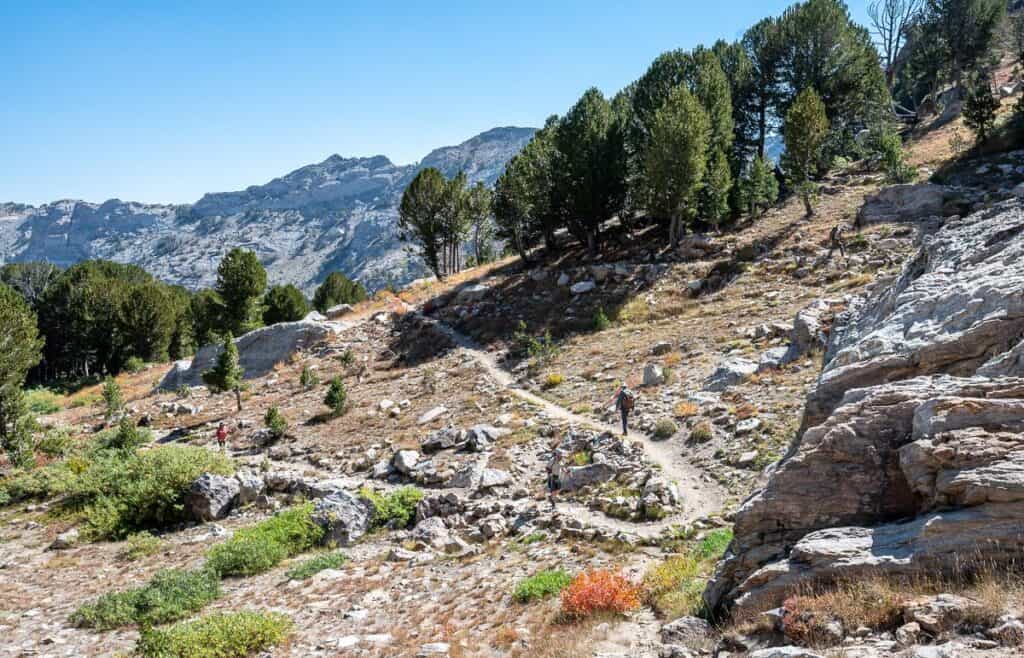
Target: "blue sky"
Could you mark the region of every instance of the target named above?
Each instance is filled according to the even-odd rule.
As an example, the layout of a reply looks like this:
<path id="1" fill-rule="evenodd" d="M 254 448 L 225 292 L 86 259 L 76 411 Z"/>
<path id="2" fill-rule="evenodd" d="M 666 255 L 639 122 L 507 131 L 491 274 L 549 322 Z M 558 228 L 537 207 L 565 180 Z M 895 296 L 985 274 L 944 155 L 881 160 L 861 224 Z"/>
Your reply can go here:
<path id="1" fill-rule="evenodd" d="M 435 147 L 454 144 L 496 125 L 540 125 L 548 114 L 563 112 L 592 84 L 611 94 L 638 77 L 660 51 L 737 37 L 759 17 L 780 13 L 789 1 L 759 0 L 596 2 L 592 0 L 416 3 L 339 1 L 327 2 L 60 2 L 15 0 L 0 4 L 0 89 L 0 200 L 39 203 L 67 197 L 98 201 L 113 197 L 144 202 L 193 202 L 204 192 L 233 190 L 260 183 L 336 153 L 348 156 L 383 154 L 400 164 L 417 161 Z M 864 21 L 866 0 L 850 2 L 855 19 Z"/>

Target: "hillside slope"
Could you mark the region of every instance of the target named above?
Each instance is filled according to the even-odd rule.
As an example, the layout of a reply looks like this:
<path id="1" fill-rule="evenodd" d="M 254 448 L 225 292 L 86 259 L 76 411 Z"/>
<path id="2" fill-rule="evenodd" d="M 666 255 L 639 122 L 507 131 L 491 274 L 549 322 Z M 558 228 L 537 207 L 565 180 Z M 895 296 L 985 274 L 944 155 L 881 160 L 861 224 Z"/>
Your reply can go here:
<path id="1" fill-rule="evenodd" d="M 138 264 L 162 280 L 192 288 L 212 285 L 221 255 L 234 246 L 253 249 L 265 264 L 272 283 L 293 283 L 308 292 L 331 271 L 339 270 L 375 289 L 391 281 L 399 285 L 423 275 L 422 266 L 405 256 L 396 237 L 397 207 L 406 185 L 422 167 L 437 167 L 448 177 L 465 170 L 471 182 L 494 183 L 508 161 L 532 136 L 533 128 L 494 128 L 455 146 L 438 148 L 416 165 L 397 166 L 385 157 L 349 158 L 333 155 L 320 163 L 305 166 L 268 183 L 240 191 L 207 194 L 191 206 L 140 204 L 113 199 L 100 204 L 67 199 L 35 207 L 12 203 L 0 204 L 0 263 L 43 259 L 64 266 L 92 257 Z"/>

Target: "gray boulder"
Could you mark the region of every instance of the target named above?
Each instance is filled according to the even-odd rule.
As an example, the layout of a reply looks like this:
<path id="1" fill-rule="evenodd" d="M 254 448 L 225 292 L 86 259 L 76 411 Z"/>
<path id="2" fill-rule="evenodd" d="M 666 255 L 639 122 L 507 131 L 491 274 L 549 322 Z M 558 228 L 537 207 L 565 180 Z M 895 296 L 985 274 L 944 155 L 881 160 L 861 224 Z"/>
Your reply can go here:
<path id="1" fill-rule="evenodd" d="M 704 390 L 715 392 L 723 391 L 748 379 L 758 371 L 758 364 L 744 358 L 730 357 L 721 362 L 709 378 L 705 381 Z"/>
<path id="2" fill-rule="evenodd" d="M 237 500 L 241 489 L 239 481 L 233 477 L 226 477 L 210 473 L 205 473 L 193 482 L 186 497 L 185 504 L 190 516 L 197 521 L 213 521 L 225 518 Z"/>
<path id="3" fill-rule="evenodd" d="M 481 473 L 480 480 L 477 486 L 478 489 L 486 490 L 511 484 L 512 480 L 511 476 L 507 471 L 491 468 L 485 468 Z"/>
<path id="4" fill-rule="evenodd" d="M 368 530 L 374 511 L 373 504 L 369 500 L 338 488 L 315 502 L 312 518 L 313 522 L 325 529 L 324 543 L 332 543 L 342 546 L 349 546 L 363 536 Z"/>
<path id="5" fill-rule="evenodd" d="M 294 354 L 322 342 L 335 333 L 340 327 L 329 322 L 303 321 L 280 323 L 254 330 L 234 340 L 239 352 L 239 363 L 247 379 L 262 377 L 270 373 L 277 365 L 286 361 Z M 184 362 L 177 362 L 160 383 L 159 388 L 166 390 L 175 390 L 183 385 L 197 386 L 202 384 L 202 373 L 213 368 L 222 349 L 220 344 L 210 344 L 200 349 L 186 367 Z"/>
<path id="6" fill-rule="evenodd" d="M 698 646 L 714 638 L 715 632 L 711 625 L 706 621 L 697 617 L 689 616 L 684 616 L 662 626 L 660 630 L 660 639 L 663 644 L 675 644 L 693 647 Z"/>
<path id="7" fill-rule="evenodd" d="M 248 504 L 254 502 L 266 489 L 266 485 L 263 477 L 249 472 L 238 472 L 235 477 L 239 484 L 238 503 L 242 505 Z"/>
<path id="8" fill-rule="evenodd" d="M 484 299 L 490 291 L 490 287 L 482 284 L 475 284 L 461 289 L 456 296 L 456 304 L 468 304 L 478 302 Z"/>
<path id="9" fill-rule="evenodd" d="M 945 190 L 942 186 L 929 183 L 886 186 L 877 193 L 868 197 L 858 214 L 858 224 L 862 226 L 885 222 L 908 222 L 921 221 L 930 217 L 941 215 L 945 197 Z"/>
<path id="10" fill-rule="evenodd" d="M 407 476 L 412 474 L 419 462 L 419 453 L 414 450 L 399 450 L 393 455 L 392 464 L 395 470 L 402 474 Z"/>
<path id="11" fill-rule="evenodd" d="M 650 363 L 645 366 L 643 373 L 643 386 L 648 387 L 660 386 L 665 383 L 665 376 L 663 368 L 659 364 Z"/>

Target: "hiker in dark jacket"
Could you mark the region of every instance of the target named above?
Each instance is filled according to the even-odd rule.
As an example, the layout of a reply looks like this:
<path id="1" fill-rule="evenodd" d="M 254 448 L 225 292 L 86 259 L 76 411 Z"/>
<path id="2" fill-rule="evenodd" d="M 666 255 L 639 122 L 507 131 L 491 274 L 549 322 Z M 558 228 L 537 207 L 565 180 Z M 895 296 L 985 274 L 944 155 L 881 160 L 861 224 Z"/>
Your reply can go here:
<path id="1" fill-rule="evenodd" d="M 549 501 L 551 505 L 552 509 L 556 509 L 556 497 L 560 487 L 558 472 L 560 471 L 561 455 L 556 448 L 553 452 L 553 456 L 547 465 L 547 485 Z"/>
<path id="2" fill-rule="evenodd" d="M 841 224 L 836 224 L 831 230 L 829 239 L 830 241 L 830 247 L 828 255 L 828 259 L 831 259 L 833 252 L 838 248 L 843 258 L 846 258 L 845 249 L 845 245 L 843 237 L 846 227 Z"/>
<path id="3" fill-rule="evenodd" d="M 628 417 L 635 407 L 635 394 L 629 389 L 628 384 L 624 381 L 613 395 L 609 403 L 614 402 L 614 408 L 620 412 L 622 425 L 622 436 L 628 436 Z"/>

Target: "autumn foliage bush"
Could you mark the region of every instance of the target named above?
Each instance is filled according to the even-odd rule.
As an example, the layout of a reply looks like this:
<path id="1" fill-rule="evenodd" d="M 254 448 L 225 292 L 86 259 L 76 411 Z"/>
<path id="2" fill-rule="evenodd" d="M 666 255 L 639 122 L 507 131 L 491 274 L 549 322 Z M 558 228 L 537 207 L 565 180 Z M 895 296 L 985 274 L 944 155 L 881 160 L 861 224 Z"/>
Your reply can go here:
<path id="1" fill-rule="evenodd" d="M 594 570 L 579 573 L 561 594 L 562 611 L 567 618 L 580 619 L 599 612 L 624 613 L 640 606 L 640 589 L 620 574 L 606 570 Z"/>

